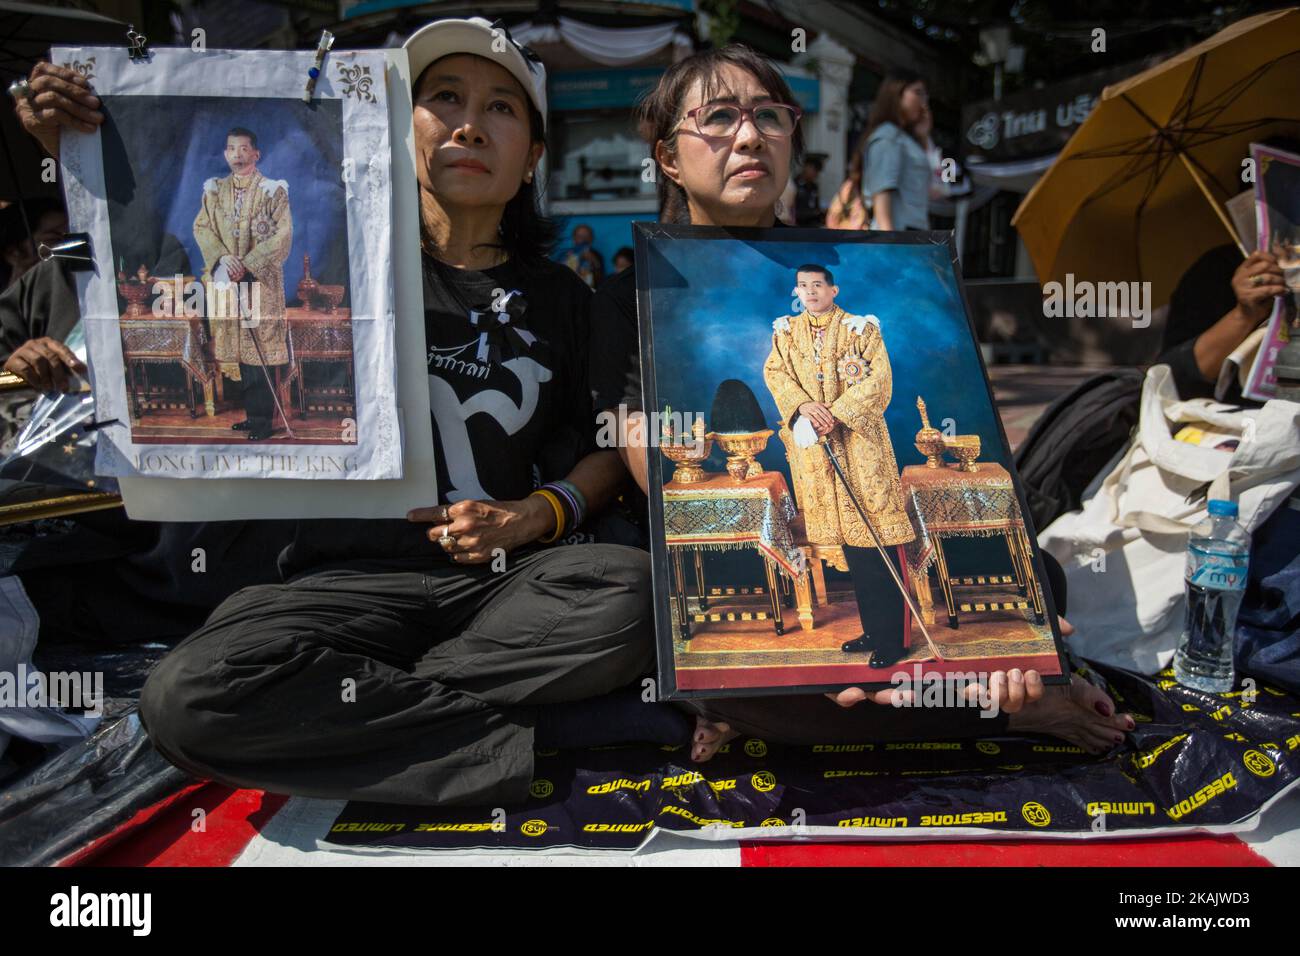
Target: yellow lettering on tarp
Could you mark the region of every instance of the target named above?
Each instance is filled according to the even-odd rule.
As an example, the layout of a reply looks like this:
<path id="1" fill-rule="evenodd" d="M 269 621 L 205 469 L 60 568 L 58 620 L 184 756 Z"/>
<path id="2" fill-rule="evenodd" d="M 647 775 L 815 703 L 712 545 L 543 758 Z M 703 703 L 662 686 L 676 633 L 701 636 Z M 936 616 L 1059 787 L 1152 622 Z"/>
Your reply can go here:
<path id="1" fill-rule="evenodd" d="M 1180 734 L 1168 740 L 1149 751 L 1136 754 L 1132 758 L 1135 765 L 1139 768 L 1149 767 L 1163 753 L 1187 737 L 1187 734 Z"/>
<path id="2" fill-rule="evenodd" d="M 1034 752 L 1049 753 L 1067 753 L 1080 754 L 1085 753 L 1084 748 L 1072 745 L 1035 745 L 1031 748 Z"/>
<path id="3" fill-rule="evenodd" d="M 1201 788 L 1189 797 L 1179 801 L 1165 812 L 1173 819 L 1177 820 L 1228 790 L 1237 787 L 1237 782 L 1231 770 L 1224 775 Z"/>
<path id="4" fill-rule="evenodd" d="M 648 791 L 651 785 L 651 780 L 634 781 L 626 778 L 619 778 L 614 780 L 588 787 L 586 792 L 591 795 L 598 795 L 610 793 L 619 790 Z"/>
<path id="5" fill-rule="evenodd" d="M 661 789 L 668 789 L 686 786 L 696 784 L 704 781 L 704 777 L 700 772 L 690 771 L 681 774 L 665 777 L 661 784 Z"/>
<path id="6" fill-rule="evenodd" d="M 337 823 L 331 827 L 331 832 L 397 832 L 403 830 L 407 824 L 401 823 L 353 823 Z"/>
<path id="7" fill-rule="evenodd" d="M 1300 733 L 1289 738 L 1285 742 L 1285 746 L 1290 750 L 1297 749 L 1300 745 Z"/>
<path id="8" fill-rule="evenodd" d="M 716 792 L 718 792 L 735 789 L 737 780 L 733 779 L 714 781 L 707 781 L 709 787 Z"/>
<path id="9" fill-rule="evenodd" d="M 1216 710 L 1210 713 L 1210 717 L 1218 721 L 1222 721 L 1227 716 L 1231 715 L 1232 711 L 1230 707 L 1225 704 Z"/>
<path id="10" fill-rule="evenodd" d="M 653 819 L 642 823 L 632 824 L 626 824 L 591 823 L 583 825 L 583 832 L 594 833 L 598 832 L 629 833 L 641 832 L 655 826 Z"/>
<path id="11" fill-rule="evenodd" d="M 880 827 L 884 828 L 903 827 L 908 826 L 908 819 L 904 817 L 893 818 L 877 817 L 854 817 L 838 820 L 837 825 L 841 827 Z"/>
<path id="12" fill-rule="evenodd" d="M 822 772 L 824 779 L 829 779 L 859 776 L 869 776 L 886 775 L 886 771 L 872 770 L 830 770 Z"/>
<path id="13" fill-rule="evenodd" d="M 961 742 L 899 742 L 886 744 L 886 750 L 960 750 L 962 746 Z"/>
<path id="14" fill-rule="evenodd" d="M 812 750 L 813 753 L 853 753 L 873 750 L 876 745 L 869 743 L 864 744 L 829 744 L 813 745 Z"/>
<path id="15" fill-rule="evenodd" d="M 1099 813 L 1110 815 L 1156 815 L 1156 808 L 1154 802 L 1115 802 L 1102 801 L 1087 803 L 1086 812 L 1089 817 L 1094 816 Z"/>
<path id="16" fill-rule="evenodd" d="M 980 824 L 998 822 L 1007 822 L 1006 811 L 982 811 L 980 812 L 969 812 L 958 814 L 941 814 L 922 815 L 920 819 L 920 826 L 947 826 Z"/>
<path id="17" fill-rule="evenodd" d="M 742 821 L 734 821 L 719 819 L 702 818 L 684 808 L 673 805 L 667 805 L 660 810 L 660 815 L 668 813 L 680 816 L 702 826 L 723 826 L 735 828 L 743 828 L 746 824 Z"/>
<path id="18" fill-rule="evenodd" d="M 416 828 L 416 832 L 485 832 L 500 829 L 500 825 L 492 822 L 468 822 L 466 823 L 429 823 L 419 824 Z"/>

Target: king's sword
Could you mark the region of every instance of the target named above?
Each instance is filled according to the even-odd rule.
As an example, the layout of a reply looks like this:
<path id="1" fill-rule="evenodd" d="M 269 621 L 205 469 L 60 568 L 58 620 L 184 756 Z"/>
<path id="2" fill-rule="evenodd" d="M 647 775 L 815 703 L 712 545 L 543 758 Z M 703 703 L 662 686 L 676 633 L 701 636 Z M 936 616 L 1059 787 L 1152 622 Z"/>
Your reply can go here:
<path id="1" fill-rule="evenodd" d="M 827 436 L 820 436 L 818 442 L 824 449 L 836 473 L 839 477 L 850 499 L 869 532 L 876 548 L 885 564 L 899 591 L 915 618 L 936 660 L 943 662 L 944 658 L 928 631 L 920 612 L 900 577 L 893 563 L 885 552 L 884 547 L 870 519 L 858 501 L 840 465 L 827 440 Z"/>

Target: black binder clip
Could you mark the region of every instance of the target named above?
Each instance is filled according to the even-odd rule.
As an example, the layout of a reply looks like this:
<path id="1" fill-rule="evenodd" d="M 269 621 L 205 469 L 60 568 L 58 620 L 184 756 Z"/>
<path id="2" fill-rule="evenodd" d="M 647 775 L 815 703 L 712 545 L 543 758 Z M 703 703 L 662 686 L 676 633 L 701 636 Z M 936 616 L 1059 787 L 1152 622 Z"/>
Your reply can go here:
<path id="1" fill-rule="evenodd" d="M 66 267 L 73 271 L 91 271 L 94 266 L 89 233 L 69 233 L 53 244 L 41 243 L 36 250 L 41 261 L 58 258 L 66 261 Z"/>
<path id="2" fill-rule="evenodd" d="M 128 24 L 127 38 L 129 43 L 128 54 L 131 61 L 147 60 L 150 52 L 147 48 L 147 37 L 135 31 L 133 24 Z"/>

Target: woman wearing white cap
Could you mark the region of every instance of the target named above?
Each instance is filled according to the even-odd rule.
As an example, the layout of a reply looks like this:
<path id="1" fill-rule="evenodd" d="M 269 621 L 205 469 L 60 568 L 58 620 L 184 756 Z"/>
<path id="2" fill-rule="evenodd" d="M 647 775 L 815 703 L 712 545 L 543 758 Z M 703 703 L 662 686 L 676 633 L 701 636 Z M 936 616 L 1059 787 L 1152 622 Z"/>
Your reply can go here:
<path id="1" fill-rule="evenodd" d="M 144 687 L 139 712 L 157 749 L 184 770 L 231 784 L 302 795 L 416 804 L 517 802 L 527 798 L 535 747 L 585 746 L 639 740 L 678 744 L 690 738 L 690 720 L 670 707 L 642 704 L 636 679 L 651 671 L 654 659 L 649 560 L 643 551 L 607 543 L 548 548 L 609 500 L 622 467 L 614 451 L 598 451 L 586 372 L 589 290 L 570 270 L 546 257 L 551 228 L 535 209 L 535 169 L 544 153 L 545 71 L 500 28 L 478 19 L 438 21 L 416 32 L 405 44 L 411 63 L 432 422 L 438 453 L 440 500 L 400 521 L 305 521 L 279 561 L 287 584 L 249 587 L 222 603 L 205 625 L 160 662 Z"/>

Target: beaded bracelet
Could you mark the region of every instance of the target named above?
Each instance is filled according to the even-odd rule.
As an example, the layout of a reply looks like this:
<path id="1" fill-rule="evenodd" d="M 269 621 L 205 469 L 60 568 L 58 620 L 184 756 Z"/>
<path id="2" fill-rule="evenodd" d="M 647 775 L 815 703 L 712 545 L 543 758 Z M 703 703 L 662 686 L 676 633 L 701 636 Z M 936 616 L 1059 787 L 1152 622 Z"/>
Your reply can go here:
<path id="1" fill-rule="evenodd" d="M 566 517 L 559 499 L 555 493 L 545 488 L 540 488 L 535 490 L 530 494 L 542 496 L 554 509 L 556 517 L 556 531 L 548 537 L 539 538 L 541 543 L 553 543 L 565 532 Z"/>

